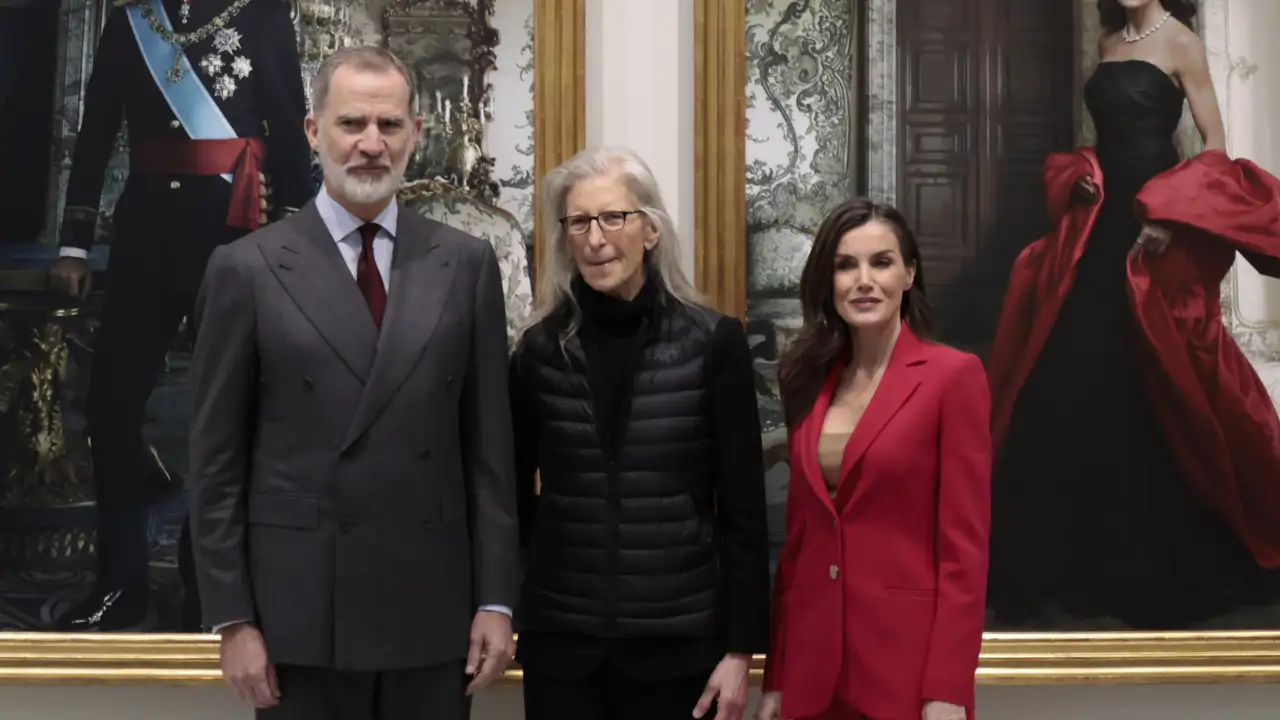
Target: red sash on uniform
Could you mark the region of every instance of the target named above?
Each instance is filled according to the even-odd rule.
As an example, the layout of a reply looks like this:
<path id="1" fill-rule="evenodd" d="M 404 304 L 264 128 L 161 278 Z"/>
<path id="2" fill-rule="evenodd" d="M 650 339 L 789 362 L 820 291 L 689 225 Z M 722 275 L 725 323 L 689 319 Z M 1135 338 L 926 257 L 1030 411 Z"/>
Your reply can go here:
<path id="1" fill-rule="evenodd" d="M 259 138 L 234 138 L 216 140 L 148 139 L 132 141 L 130 152 L 131 171 L 163 174 L 214 175 L 233 174 L 231 201 L 226 218 L 229 226 L 251 230 L 258 229 L 261 205 L 259 172 L 266 159 L 266 144 Z"/>

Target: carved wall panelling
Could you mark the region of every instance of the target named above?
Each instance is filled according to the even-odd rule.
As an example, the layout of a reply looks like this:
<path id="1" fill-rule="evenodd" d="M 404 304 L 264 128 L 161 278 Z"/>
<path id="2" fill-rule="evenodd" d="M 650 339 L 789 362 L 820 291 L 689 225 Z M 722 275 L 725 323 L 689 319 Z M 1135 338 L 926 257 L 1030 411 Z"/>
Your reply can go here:
<path id="1" fill-rule="evenodd" d="M 1053 0 L 965 0 L 915 0 L 899 3 L 896 21 L 901 68 L 897 83 L 897 204 L 913 227 L 928 263 L 928 281 L 940 339 L 983 354 L 991 339 L 1008 271 L 1022 245 L 1047 230 L 1039 176 L 1045 155 L 1071 147 L 1072 99 L 1070 7 Z"/>

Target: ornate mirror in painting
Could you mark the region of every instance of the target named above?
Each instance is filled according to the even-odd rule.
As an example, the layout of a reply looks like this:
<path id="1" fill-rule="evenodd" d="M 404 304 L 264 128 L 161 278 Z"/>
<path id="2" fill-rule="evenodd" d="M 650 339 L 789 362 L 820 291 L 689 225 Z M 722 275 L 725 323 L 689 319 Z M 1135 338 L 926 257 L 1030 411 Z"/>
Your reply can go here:
<path id="1" fill-rule="evenodd" d="M 387 46 L 405 61 L 417 83 L 418 112 L 424 119 L 423 131 L 409 166 L 401 198 L 415 211 L 488 240 L 496 250 L 506 284 L 509 338 L 514 342 L 520 323 L 532 309 L 533 203 L 533 148 L 532 3 L 522 12 L 495 13 L 500 0 L 418 0 L 396 0 L 384 11 L 383 20 Z M 493 72 L 500 60 L 512 69 L 506 76 Z M 523 39 L 521 47 L 497 42 L 502 37 Z M 504 120 L 495 122 L 495 106 Z"/>
<path id="2" fill-rule="evenodd" d="M 921 248 L 938 341 L 989 359 L 1015 258 L 1052 229 L 1041 173 L 1050 155 L 1100 143 L 1100 130 L 1116 131 L 1115 95 L 1120 89 L 1161 99 L 1161 114 L 1144 139 L 1166 169 L 1203 151 L 1203 137 L 1180 79 L 1147 62 L 1099 65 L 1100 16 L 1098 0 L 800 0 L 746 0 L 740 3 L 698 2 L 697 75 L 697 278 L 719 307 L 744 319 L 753 349 L 765 449 L 773 553 L 781 551 L 789 474 L 787 437 L 777 383 L 778 359 L 802 324 L 798 285 L 818 227 L 835 205 L 856 194 L 895 206 L 905 215 Z M 982 677 L 1013 681 L 1031 671 L 1046 680 L 1083 680 L 1113 671 L 1175 680 L 1238 673 L 1261 662 L 1257 644 L 1280 636 L 1280 567 L 1258 538 L 1276 534 L 1244 527 L 1214 489 L 1196 481 L 1146 391 L 1142 374 L 1157 372 L 1158 362 L 1115 351 L 1128 338 L 1125 254 L 1138 235 L 1123 243 L 1095 321 L 1097 351 L 1082 343 L 1075 351 L 1096 355 L 1105 348 L 1117 362 L 1090 370 L 1094 390 L 1069 399 L 1120 413 L 1127 403 L 1146 410 L 1125 415 L 1124 436 L 1164 450 L 1102 452 L 1104 440 L 1027 454 L 1035 462 L 1015 463 L 1011 439 L 996 459 L 986 646 Z M 1204 43 L 1230 154 L 1280 174 L 1280 159 L 1266 129 L 1277 100 L 1256 79 L 1280 60 L 1261 35 L 1280 27 L 1280 15 L 1260 2 L 1165 2 Z M 1237 407 L 1252 409 L 1250 437 L 1265 438 L 1280 401 L 1280 284 L 1264 257 L 1229 263 L 1211 279 L 1205 307 L 1214 310 L 1221 278 L 1221 321 L 1246 370 Z M 1231 496 L 1254 517 L 1280 517 L 1280 479 L 1252 478 L 1254 492 Z M 1022 413 L 1009 435 L 1068 436 L 1069 413 Z M 1280 468 L 1280 446 L 1272 436 L 1269 445 L 1231 453 Z M 1211 649 L 1232 653 L 1221 667 L 1191 672 L 1186 659 Z M 1112 192 L 1121 192 L 1126 169 L 1139 174 L 1140 157 L 1112 171 Z M 1231 443 L 1210 433 L 1181 445 Z M 1094 468 L 1055 482 L 1064 466 Z M 724 128 L 737 126 L 741 143 L 725 143 Z"/>
<path id="3" fill-rule="evenodd" d="M 418 151 L 408 162 L 400 194 L 403 207 L 491 242 L 501 263 L 510 338 L 530 308 L 534 247 L 534 178 L 584 143 L 582 0 L 50 0 L 11 0 L 0 4 L 0 128 L 24 140 L 0 147 L 0 164 L 17 183 L 0 198 L 7 226 L 0 240 L 0 648 L 21 644 L 31 667 L 62 667 L 50 647 L 78 648 L 126 677 L 163 678 L 166 671 L 111 659 L 130 642 L 142 643 L 153 658 L 165 652 L 147 633 L 195 633 L 201 629 L 187 537 L 185 489 L 192 303 L 211 249 L 297 211 L 315 196 L 320 175 L 301 125 L 311 105 L 311 79 L 323 58 L 339 48 L 369 44 L 391 48 L 411 70 L 424 123 Z M 252 151 L 217 159 L 184 156 L 178 136 L 220 140 Z M 217 677 L 217 652 L 198 654 L 182 673 Z M 122 633 L 119 643 L 77 645 L 79 637 L 98 632 Z M 253 162 L 258 182 L 232 183 Z M 174 647 L 214 649 L 194 635 Z M 254 202 L 230 211 L 229 192 Z M 194 93 L 210 102 L 191 104 L 181 93 Z"/>

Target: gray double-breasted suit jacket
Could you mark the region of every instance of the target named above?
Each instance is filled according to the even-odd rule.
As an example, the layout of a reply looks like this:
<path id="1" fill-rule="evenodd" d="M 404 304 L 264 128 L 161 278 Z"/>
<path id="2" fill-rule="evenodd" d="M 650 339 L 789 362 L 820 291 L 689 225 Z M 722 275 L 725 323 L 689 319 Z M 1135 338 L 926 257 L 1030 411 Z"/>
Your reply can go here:
<path id="1" fill-rule="evenodd" d="M 214 251 L 195 307 L 197 337 L 192 369 L 194 404 L 190 439 L 192 535 L 200 596 L 206 625 L 252 619 L 263 631 L 272 662 L 349 670 L 380 670 L 424 666 L 465 657 L 472 615 L 480 605 L 516 606 L 518 587 L 518 546 L 502 282 L 494 253 L 489 244 L 400 207 L 384 323 L 380 331 L 313 202 L 299 212 Z"/>

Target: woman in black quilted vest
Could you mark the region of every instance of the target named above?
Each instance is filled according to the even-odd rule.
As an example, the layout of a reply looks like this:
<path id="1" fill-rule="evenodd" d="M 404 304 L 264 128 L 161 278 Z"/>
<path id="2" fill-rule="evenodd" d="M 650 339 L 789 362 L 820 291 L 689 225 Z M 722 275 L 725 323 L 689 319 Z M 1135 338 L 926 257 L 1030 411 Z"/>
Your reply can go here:
<path id="1" fill-rule="evenodd" d="M 521 524 L 527 564 L 518 624 L 526 717 L 530 720 L 660 720 L 695 717 L 739 720 L 746 706 L 751 655 L 768 650 L 769 575 L 762 452 L 750 354 L 741 323 L 702 306 L 681 267 L 679 242 L 651 171 L 639 157 L 625 149 L 585 150 L 546 176 L 542 200 L 547 242 L 537 312 L 518 343 L 512 361 L 511 389 L 521 495 Z"/>

